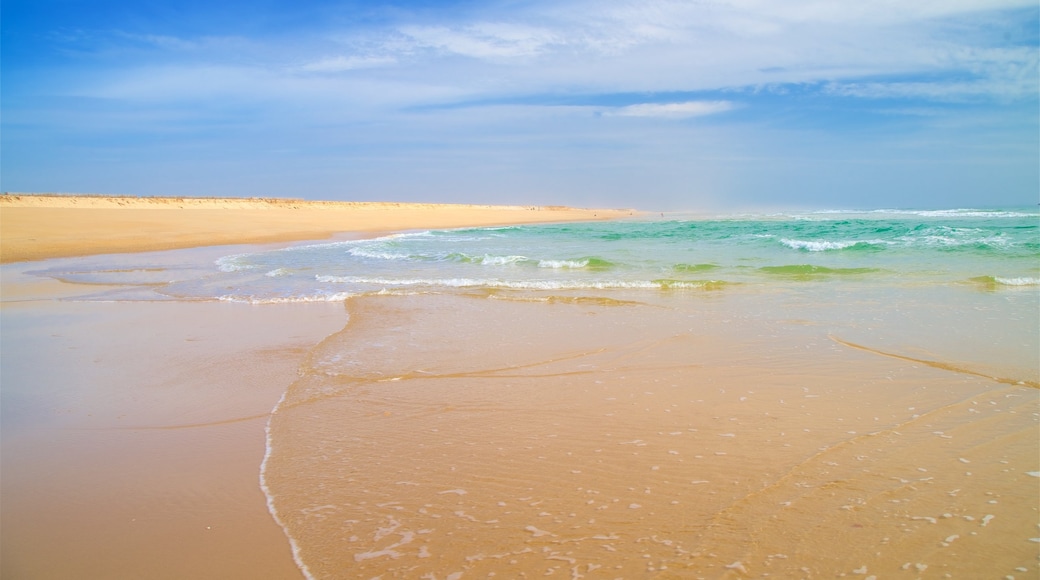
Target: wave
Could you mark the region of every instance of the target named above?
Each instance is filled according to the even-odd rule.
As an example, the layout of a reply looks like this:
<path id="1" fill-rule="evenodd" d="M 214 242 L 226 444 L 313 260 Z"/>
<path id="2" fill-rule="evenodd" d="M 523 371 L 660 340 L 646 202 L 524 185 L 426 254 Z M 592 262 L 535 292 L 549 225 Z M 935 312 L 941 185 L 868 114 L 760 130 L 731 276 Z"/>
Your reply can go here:
<path id="1" fill-rule="evenodd" d="M 922 217 L 951 217 L 955 218 L 959 217 L 970 218 L 1010 218 L 1037 217 L 1037 213 L 1030 213 L 1017 211 L 1001 210 L 992 210 L 969 208 L 960 208 L 956 209 L 932 210 L 909 210 L 887 209 L 872 210 L 868 213 L 876 214 L 899 215 L 910 215 Z"/>
<path id="2" fill-rule="evenodd" d="M 218 296 L 217 300 L 224 302 L 255 304 L 311 303 L 316 302 L 341 302 L 359 294 L 348 292 L 336 292 L 334 293 L 318 293 L 306 295 L 278 296 L 261 296 L 249 295 L 227 294 Z"/>
<path id="3" fill-rule="evenodd" d="M 393 261 L 394 260 L 406 260 L 412 258 L 412 255 L 395 252 L 380 251 L 357 246 L 349 249 L 347 253 L 355 257 Z"/>
<path id="4" fill-rule="evenodd" d="M 949 248 L 1000 249 L 1006 249 L 1018 245 L 1004 232 L 996 233 L 990 229 L 975 227 L 956 227 L 945 225 L 920 224 L 907 233 L 894 239 L 897 243 L 914 246 L 919 245 L 927 247 Z"/>
<path id="5" fill-rule="evenodd" d="M 1000 287 L 1019 287 L 1040 286 L 1040 278 L 1034 277 L 1011 277 L 989 276 L 982 276 L 969 279 L 972 282 L 993 289 Z"/>
<path id="6" fill-rule="evenodd" d="M 501 256 L 486 254 L 479 256 L 475 256 L 458 252 L 446 254 L 443 259 L 456 262 L 484 265 L 498 266 L 528 262 L 531 261 L 528 257 L 520 255 L 511 255 Z"/>
<path id="7" fill-rule="evenodd" d="M 1040 278 L 1030 277 L 1017 277 L 1013 278 L 995 277 L 993 278 L 997 283 L 1010 286 L 1031 286 L 1040 285 Z"/>
<path id="8" fill-rule="evenodd" d="M 542 268 L 573 269 L 606 270 L 615 266 L 615 264 L 607 260 L 594 257 L 583 257 L 583 258 L 564 260 L 540 260 L 537 265 Z"/>
<path id="9" fill-rule="evenodd" d="M 525 256 L 517 255 L 497 256 L 486 254 L 474 262 L 485 265 L 499 266 L 526 262 L 530 260 Z"/>
<path id="10" fill-rule="evenodd" d="M 444 259 L 456 262 L 493 266 L 501 266 L 517 264 L 536 264 L 539 268 L 560 269 L 575 269 L 604 270 L 612 268 L 615 264 L 605 259 L 594 257 L 585 257 L 573 259 L 546 259 L 538 260 L 521 255 L 499 255 L 485 254 L 480 257 L 458 252 L 445 255 Z"/>
<path id="11" fill-rule="evenodd" d="M 1019 244 L 1002 234 L 994 234 L 985 230 L 942 227 L 923 227 L 910 233 L 889 239 L 849 240 L 808 240 L 788 238 L 779 239 L 780 244 L 794 250 L 812 252 L 828 252 L 845 250 L 860 251 L 878 251 L 888 248 L 898 247 L 903 248 L 932 248 L 942 250 L 973 250 L 986 251 L 1015 249 Z"/>
<path id="12" fill-rule="evenodd" d="M 883 240 L 869 240 L 865 241 L 859 240 L 837 241 L 815 240 L 800 240 L 784 238 L 779 240 L 781 244 L 795 250 L 814 252 L 842 250 L 851 248 L 854 249 L 875 249 L 888 243 Z"/>
<path id="13" fill-rule="evenodd" d="M 255 269 L 259 266 L 242 262 L 243 259 L 251 254 L 236 254 L 218 258 L 214 263 L 221 272 L 229 273 L 239 271 Z"/>

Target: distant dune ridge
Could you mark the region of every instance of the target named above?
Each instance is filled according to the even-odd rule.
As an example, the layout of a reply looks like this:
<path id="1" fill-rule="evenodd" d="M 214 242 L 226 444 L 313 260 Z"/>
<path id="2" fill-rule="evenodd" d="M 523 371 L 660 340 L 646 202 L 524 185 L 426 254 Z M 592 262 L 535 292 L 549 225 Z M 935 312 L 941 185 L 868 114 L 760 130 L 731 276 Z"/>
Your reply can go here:
<path id="1" fill-rule="evenodd" d="M 147 197 L 103 195 L 6 193 L 0 196 L 0 262 L 4 263 L 93 254 L 150 251 L 211 245 L 277 242 L 325 238 L 343 232 L 385 232 L 414 229 L 613 219 L 634 214 L 634 210 L 573 208 L 562 206 L 532 206 L 336 201 L 314 201 L 284 198 Z"/>

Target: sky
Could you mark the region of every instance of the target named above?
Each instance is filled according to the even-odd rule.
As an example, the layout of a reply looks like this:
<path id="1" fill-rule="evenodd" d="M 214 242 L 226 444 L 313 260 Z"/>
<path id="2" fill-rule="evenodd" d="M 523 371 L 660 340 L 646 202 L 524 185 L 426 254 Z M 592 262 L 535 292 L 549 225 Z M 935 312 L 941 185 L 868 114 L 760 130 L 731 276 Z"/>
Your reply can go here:
<path id="1" fill-rule="evenodd" d="M 0 0 L 0 191 L 147 195 L 274 197 L 341 200 L 553 205 L 673 210 L 769 208 L 934 208 L 1036 206 L 1040 198 L 1040 12 L 1037 0 L 487 0 L 483 1 L 239 0 Z"/>

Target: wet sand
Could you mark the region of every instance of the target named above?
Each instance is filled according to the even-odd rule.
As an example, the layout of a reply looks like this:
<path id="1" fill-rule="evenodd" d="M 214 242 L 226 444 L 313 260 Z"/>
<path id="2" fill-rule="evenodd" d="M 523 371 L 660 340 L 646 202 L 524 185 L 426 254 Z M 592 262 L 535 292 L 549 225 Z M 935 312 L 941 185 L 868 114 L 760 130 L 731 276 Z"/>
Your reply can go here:
<path id="1" fill-rule="evenodd" d="M 127 302 L 120 303 L 53 301 L 43 291 L 88 293 L 98 290 L 57 283 L 49 288 L 33 287 L 35 298 L 16 301 L 18 281 L 7 266 L 4 271 L 5 300 L 2 307 L 3 395 L 3 467 L 2 574 L 3 578 L 299 578 L 282 530 L 270 518 L 256 478 L 263 457 L 266 417 L 296 375 L 301 353 L 345 322 L 341 304 L 317 304 L 259 308 L 221 303 Z"/>
<path id="2" fill-rule="evenodd" d="M 344 325 L 347 318 L 343 303 L 252 306 L 211 302 L 104 302 L 76 300 L 106 289 L 98 286 L 72 284 L 27 274 L 44 263 L 23 262 L 0 267 L 2 334 L 2 418 L 3 508 L 0 568 L 3 578 L 187 578 L 291 578 L 300 576 L 282 529 L 271 519 L 257 476 L 265 450 L 265 428 L 269 414 L 294 378 L 307 350 Z M 190 199 L 0 195 L 0 248 L 4 262 L 105 253 L 322 238 L 338 232 L 381 232 L 415 228 L 604 219 L 629 212 L 561 208 L 302 202 L 291 200 Z M 222 247 L 182 251 L 175 262 L 208 263 L 232 250 Z M 148 254 L 125 255 L 128 267 Z"/>
<path id="3" fill-rule="evenodd" d="M 278 515 L 297 544 L 300 561 L 314 578 L 513 577 L 615 578 L 870 577 L 1026 577 L 1037 572 L 1037 391 L 1035 385 L 1011 385 L 848 347 L 797 321 L 738 321 L 733 314 L 771 309 L 771 296 L 688 296 L 648 304 L 588 300 L 520 301 L 476 295 L 375 297 L 350 300 L 351 324 L 315 348 L 271 421 L 270 453 L 264 475 Z"/>

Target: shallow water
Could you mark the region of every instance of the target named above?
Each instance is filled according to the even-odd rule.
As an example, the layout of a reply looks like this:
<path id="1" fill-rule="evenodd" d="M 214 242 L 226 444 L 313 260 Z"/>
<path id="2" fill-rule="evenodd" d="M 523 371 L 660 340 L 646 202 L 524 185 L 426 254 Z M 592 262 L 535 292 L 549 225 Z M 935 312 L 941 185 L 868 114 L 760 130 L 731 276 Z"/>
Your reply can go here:
<path id="1" fill-rule="evenodd" d="M 1037 573 L 1040 343 L 1040 233 L 1036 211 L 841 212 L 651 220 L 424 232 L 224 255 L 210 263 L 98 257 L 42 270 L 39 275 L 102 285 L 91 300 L 345 301 L 350 323 L 311 349 L 268 424 L 262 483 L 272 513 L 285 529 L 302 571 L 314 578 L 607 577 L 830 577 L 841 575 L 984 577 Z"/>
<path id="2" fill-rule="evenodd" d="M 534 303 L 451 295 L 359 298 L 350 302 L 351 325 L 319 346 L 271 419 L 265 481 L 273 507 L 296 544 L 298 559 L 312 577 L 483 577 L 493 572 L 514 578 L 558 574 L 568 577 L 718 577 L 743 569 L 755 574 L 831 575 L 862 568 L 892 573 L 908 562 L 951 571 L 1035 568 L 1036 478 L 1037 390 L 865 352 L 831 340 L 827 329 L 797 321 L 729 318 L 733 304 L 693 297 L 694 309 L 670 304 Z M 964 539 L 956 550 L 938 550 L 941 539 L 958 534 Z M 979 528 L 982 517 L 1000 510 L 1001 526 Z M 979 558 L 982 549 L 1008 552 L 1000 558 Z M 832 550 L 835 534 L 848 537 L 841 551 Z M 740 307 L 766 306 L 755 296 Z"/>

